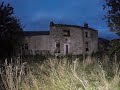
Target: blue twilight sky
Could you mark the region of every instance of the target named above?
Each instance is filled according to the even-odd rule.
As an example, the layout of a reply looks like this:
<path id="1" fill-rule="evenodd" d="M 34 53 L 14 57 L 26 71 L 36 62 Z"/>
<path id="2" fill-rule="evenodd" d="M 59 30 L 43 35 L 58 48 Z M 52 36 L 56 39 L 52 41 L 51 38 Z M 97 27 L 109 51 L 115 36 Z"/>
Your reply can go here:
<path id="1" fill-rule="evenodd" d="M 9 3 L 14 7 L 15 15 L 20 18 L 20 20 L 22 24 L 25 28 L 23 29 L 26 31 L 31 31 L 29 30 L 38 31 L 49 30 L 49 22 L 52 21 L 55 23 L 67 24 L 71 24 L 83 26 L 83 25 L 86 21 L 89 25 L 89 27 L 96 29 L 99 31 L 99 37 L 100 37 L 108 39 L 112 39 L 117 37 L 117 35 L 109 31 L 109 27 L 108 29 L 105 20 L 102 20 L 105 14 L 105 11 L 103 11 L 102 6 L 103 5 L 105 0 L 1 0 L 4 1 L 7 3 Z"/>

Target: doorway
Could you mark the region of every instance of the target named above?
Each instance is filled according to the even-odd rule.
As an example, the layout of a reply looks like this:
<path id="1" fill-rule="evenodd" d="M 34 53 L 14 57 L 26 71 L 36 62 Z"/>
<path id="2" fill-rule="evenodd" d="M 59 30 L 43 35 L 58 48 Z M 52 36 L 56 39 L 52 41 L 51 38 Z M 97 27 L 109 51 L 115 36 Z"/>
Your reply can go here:
<path id="1" fill-rule="evenodd" d="M 70 51 L 70 45 L 68 44 L 64 44 L 64 55 L 68 55 Z"/>

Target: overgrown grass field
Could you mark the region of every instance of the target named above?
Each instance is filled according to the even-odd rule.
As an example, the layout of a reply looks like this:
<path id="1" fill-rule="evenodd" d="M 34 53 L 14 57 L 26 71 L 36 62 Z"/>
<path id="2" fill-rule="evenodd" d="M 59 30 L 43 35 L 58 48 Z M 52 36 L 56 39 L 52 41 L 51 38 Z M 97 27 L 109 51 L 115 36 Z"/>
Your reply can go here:
<path id="1" fill-rule="evenodd" d="M 4 65 L 2 66 L 5 66 L 0 69 L 1 82 L 2 81 L 0 90 L 120 90 L 120 77 L 119 64 L 114 60 L 112 63 L 110 62 L 108 57 L 104 57 L 103 61 L 98 58 L 88 57 L 82 61 L 81 58 L 72 58 L 70 61 L 69 58 L 55 58 L 51 57 L 53 58 L 48 58 L 42 62 L 39 62 L 39 58 L 37 62 L 32 61 L 28 63 L 26 62 L 20 63 L 19 60 L 15 60 L 19 62 L 13 63 L 7 63 L 7 60 L 6 60 Z"/>

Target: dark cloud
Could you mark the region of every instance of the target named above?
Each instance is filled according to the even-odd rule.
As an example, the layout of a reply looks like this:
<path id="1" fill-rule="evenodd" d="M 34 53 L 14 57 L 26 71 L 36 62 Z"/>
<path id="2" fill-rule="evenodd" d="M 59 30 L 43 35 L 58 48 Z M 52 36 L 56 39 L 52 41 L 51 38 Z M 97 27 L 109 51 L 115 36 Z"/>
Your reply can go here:
<path id="1" fill-rule="evenodd" d="M 22 23 L 25 27 L 24 30 L 49 30 L 49 23 L 50 21 L 54 21 L 55 23 L 72 24 L 79 25 L 83 25 L 84 22 L 88 22 L 90 27 L 94 28 L 99 30 L 99 36 L 106 37 L 104 38 L 109 38 L 116 37 L 116 35 L 112 33 L 110 33 L 108 29 L 106 24 L 105 20 L 102 20 L 102 19 L 105 14 L 105 13 L 102 8 L 102 6 L 104 2 L 104 0 L 33 0 L 4 0 L 2 1 L 8 2 L 13 6 L 15 11 L 15 15 L 19 17 L 20 18 Z M 105 33 L 102 32 L 106 31 Z M 106 29 L 107 27 L 107 30 Z"/>

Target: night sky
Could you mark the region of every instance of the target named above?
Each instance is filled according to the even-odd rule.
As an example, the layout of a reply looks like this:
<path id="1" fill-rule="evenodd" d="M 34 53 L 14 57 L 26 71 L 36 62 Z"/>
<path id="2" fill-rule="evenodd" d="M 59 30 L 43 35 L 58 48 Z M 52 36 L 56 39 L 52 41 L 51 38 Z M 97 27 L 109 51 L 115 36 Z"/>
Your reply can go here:
<path id="1" fill-rule="evenodd" d="M 27 31 L 48 31 L 49 29 L 49 25 L 50 21 L 53 21 L 54 23 L 69 24 L 83 26 L 83 25 L 86 21 L 89 25 L 89 27 L 96 29 L 99 31 L 99 37 L 105 38 L 108 39 L 112 39 L 117 37 L 117 35 L 109 31 L 109 28 L 107 28 L 106 21 L 104 20 L 103 19 L 106 12 L 104 11 L 102 5 L 103 5 L 105 0 L 1 0 L 6 2 L 4 3 L 10 3 L 13 8 L 14 6 L 15 16 L 16 16 L 20 19 L 21 23 L 24 27 L 24 30 Z"/>

